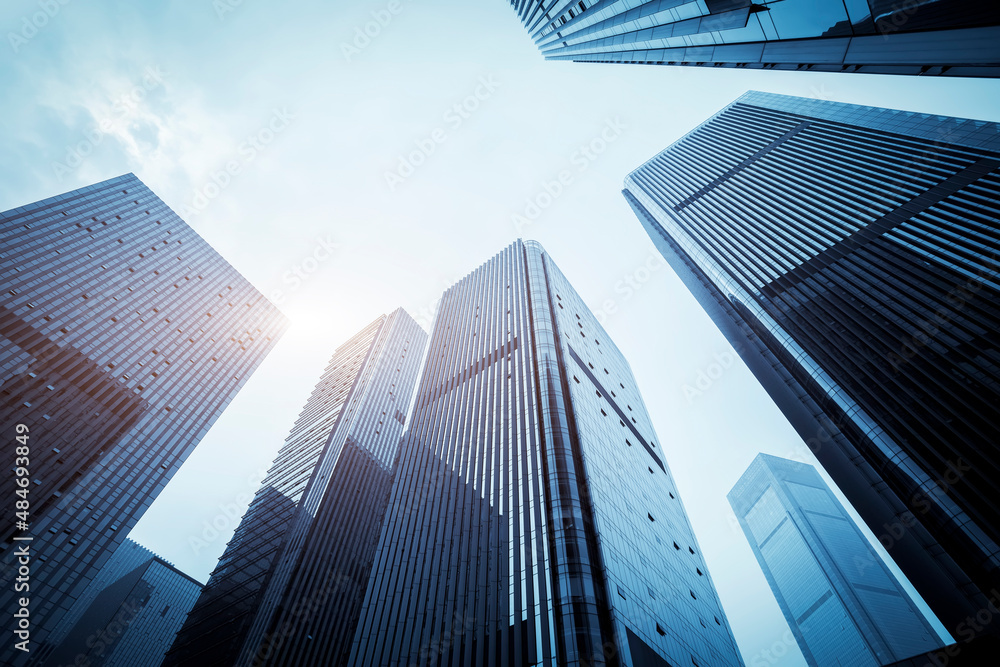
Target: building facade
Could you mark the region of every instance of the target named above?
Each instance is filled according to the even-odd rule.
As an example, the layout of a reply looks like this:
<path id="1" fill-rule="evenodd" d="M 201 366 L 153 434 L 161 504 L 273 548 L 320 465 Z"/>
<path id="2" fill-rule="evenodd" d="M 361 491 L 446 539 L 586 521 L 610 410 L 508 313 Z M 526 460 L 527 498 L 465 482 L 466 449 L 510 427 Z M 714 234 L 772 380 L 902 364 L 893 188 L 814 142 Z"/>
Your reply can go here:
<path id="1" fill-rule="evenodd" d="M 510 0 L 513 8 L 546 59 L 574 61 L 895 74 L 1000 77 L 1000 6 L 969 0 L 786 0 L 756 3 L 750 0 Z"/>
<path id="2" fill-rule="evenodd" d="M 24 548 L 29 549 L 30 648 L 37 647 L 78 597 L 282 335 L 288 323 L 278 310 L 134 175 L 129 174 L 1 213 L 0 300 L 0 428 L 7 443 L 22 435 L 28 462 L 0 481 L 1 496 L 26 500 L 25 527 L 7 521 L 0 529 L 0 557 L 4 565 L 0 609 L 17 611 L 22 594 L 13 587 Z M 17 664 L 28 656 L 8 642 L 0 646 L 1 664 Z"/>
<path id="3" fill-rule="evenodd" d="M 725 335 L 939 618 L 953 633 L 989 604 L 990 591 L 1000 586 L 1000 512 L 992 499 L 1000 496 L 998 441 L 1000 434 L 1000 226 L 1000 126 L 990 123 L 752 92 L 746 94 L 626 177 L 624 194 L 652 240 Z"/>
<path id="4" fill-rule="evenodd" d="M 31 666 L 43 664 L 52 653 L 55 647 L 60 645 L 76 624 L 81 620 L 100 593 L 113 583 L 156 557 L 154 553 L 130 539 L 125 539 L 108 560 L 97 572 L 85 590 L 78 596 L 70 609 L 64 614 L 43 643 L 32 653 Z"/>
<path id="5" fill-rule="evenodd" d="M 436 316 L 423 373 L 409 422 L 349 664 L 359 667 L 429 665 L 701 665 L 742 665 L 739 653 L 667 465 L 664 444 L 655 433 L 626 360 L 540 245 L 517 241 L 445 292 Z"/>
<path id="6" fill-rule="evenodd" d="M 165 661 L 165 665 L 276 665 L 341 664 L 346 659 L 372 561 L 393 475 L 393 466 L 426 341 L 426 333 L 400 308 L 388 316 L 380 316 L 336 350 L 218 564 Z"/>
<path id="7" fill-rule="evenodd" d="M 32 665 L 74 665 L 87 664 L 93 667 L 158 667 L 202 589 L 201 584 L 178 570 L 174 566 L 130 540 L 126 540 L 116 551 L 50 636 L 51 650 L 40 650 L 32 661 Z"/>
<path id="8" fill-rule="evenodd" d="M 727 496 L 751 547 L 808 664 L 812 667 L 839 664 L 876 667 L 940 648 L 944 645 L 902 586 L 881 559 L 815 469 L 809 465 L 760 453 Z"/>

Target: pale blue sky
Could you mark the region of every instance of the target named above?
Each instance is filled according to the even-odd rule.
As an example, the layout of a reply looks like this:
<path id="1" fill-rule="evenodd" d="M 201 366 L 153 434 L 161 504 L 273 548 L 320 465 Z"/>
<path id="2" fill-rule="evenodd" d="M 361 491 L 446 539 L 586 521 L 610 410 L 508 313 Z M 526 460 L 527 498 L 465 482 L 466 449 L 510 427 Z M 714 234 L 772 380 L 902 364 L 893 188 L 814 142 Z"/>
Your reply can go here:
<path id="1" fill-rule="evenodd" d="M 644 272 L 654 249 L 620 194 L 622 178 L 630 171 L 748 89 L 1000 121 L 1000 81 L 544 62 L 505 1 L 402 0 L 402 9 L 357 54 L 343 48 L 389 0 L 346 3 L 216 0 L 160 2 L 67 2 L 34 32 L 24 24 L 41 10 L 38 1 L 8 0 L 0 11 L 5 44 L 0 45 L 0 211 L 132 170 L 267 295 L 281 291 L 280 306 L 295 324 L 132 533 L 132 537 L 204 582 L 333 349 L 378 314 L 401 305 L 426 323 L 441 291 L 518 236 L 539 239 L 595 311 L 615 302 L 604 326 L 631 362 L 745 659 L 749 665 L 803 665 L 798 649 L 783 640 L 788 629 L 724 497 L 758 451 L 815 462 L 779 412 L 738 359 L 696 397 L 683 391 L 732 349 L 668 267 Z M 560 196 L 519 230 L 512 219 L 564 169 L 573 177 Z M 435 150 L 393 190 L 385 180 L 419 141 Z M 609 126 L 618 123 L 605 151 L 591 159 L 578 152 Z M 310 259 L 323 243 L 337 247 L 315 264 Z M 453 109 L 479 90 L 468 114 Z M 316 268 L 296 285 L 293 269 Z M 215 538 L 204 530 L 213 521 L 224 527 Z M 761 653 L 776 647 L 781 657 Z"/>

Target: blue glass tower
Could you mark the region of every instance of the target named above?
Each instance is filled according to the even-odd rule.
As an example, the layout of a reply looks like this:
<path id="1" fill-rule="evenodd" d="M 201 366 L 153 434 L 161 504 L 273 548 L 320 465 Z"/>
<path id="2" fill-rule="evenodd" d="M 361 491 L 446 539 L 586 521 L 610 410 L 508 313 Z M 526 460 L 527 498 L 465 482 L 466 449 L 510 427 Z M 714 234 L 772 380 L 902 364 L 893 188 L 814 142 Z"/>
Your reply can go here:
<path id="1" fill-rule="evenodd" d="M 875 667 L 942 647 L 940 639 L 812 466 L 760 453 L 727 496 L 755 555 L 807 662 L 813 667 L 840 664 Z"/>
<path id="2" fill-rule="evenodd" d="M 767 2 L 748 0 L 510 0 L 535 43 L 547 59 L 592 62 L 896 74 L 1000 77 L 1000 5 L 976 0 L 782 0 Z"/>
<path id="3" fill-rule="evenodd" d="M 405 311 L 399 309 L 388 315 L 382 315 L 337 348 L 167 656 L 164 664 L 201 666 L 342 664 L 350 647 L 389 492 L 406 411 L 416 383 L 427 335 Z"/>
<path id="4" fill-rule="evenodd" d="M 742 665 L 740 656 L 667 464 L 667 451 L 683 444 L 660 440 L 654 431 L 629 364 L 540 244 L 517 241 L 446 291 L 437 312 L 426 362 L 403 444 L 350 662 L 359 667 L 422 665 L 640 665 L 652 667 Z"/>
<path id="5" fill-rule="evenodd" d="M 128 174 L 0 213 L 0 431 L 6 443 L 14 443 L 18 427 L 28 427 L 25 475 L 5 474 L 0 481 L 0 496 L 15 501 L 16 479 L 27 480 L 27 528 L 18 528 L 13 520 L 0 524 L 0 608 L 7 614 L 2 626 L 7 633 L 22 598 L 28 600 L 30 619 L 29 651 L 37 648 L 66 613 L 283 334 L 288 321 L 261 293 L 133 174 Z M 24 547 L 29 548 L 30 596 L 14 589 Z M 0 643 L 0 664 L 17 664 L 29 657 L 11 642 Z M 7 470 L 15 466 L 12 450 Z"/>
<path id="6" fill-rule="evenodd" d="M 626 177 L 624 195 L 659 250 L 709 314 L 928 604 L 953 634 L 987 605 L 1000 583 L 1000 467 L 1000 245 L 1000 124 L 752 92 L 731 104 Z"/>

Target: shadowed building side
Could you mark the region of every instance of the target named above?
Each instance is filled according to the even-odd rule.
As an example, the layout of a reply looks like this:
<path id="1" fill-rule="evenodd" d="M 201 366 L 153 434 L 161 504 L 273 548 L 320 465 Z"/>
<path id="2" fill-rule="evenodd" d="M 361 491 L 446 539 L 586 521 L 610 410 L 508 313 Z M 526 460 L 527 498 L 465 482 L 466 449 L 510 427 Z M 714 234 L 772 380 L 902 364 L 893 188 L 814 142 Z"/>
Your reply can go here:
<path id="1" fill-rule="evenodd" d="M 995 445 L 1000 438 L 1000 241 L 1000 126 L 992 123 L 762 93 L 749 92 L 629 175 L 623 193 L 654 243 L 722 331 L 918 591 L 953 634 L 988 604 L 990 592 L 1000 584 L 1000 512 L 991 499 L 1000 495 L 1000 460 Z"/>

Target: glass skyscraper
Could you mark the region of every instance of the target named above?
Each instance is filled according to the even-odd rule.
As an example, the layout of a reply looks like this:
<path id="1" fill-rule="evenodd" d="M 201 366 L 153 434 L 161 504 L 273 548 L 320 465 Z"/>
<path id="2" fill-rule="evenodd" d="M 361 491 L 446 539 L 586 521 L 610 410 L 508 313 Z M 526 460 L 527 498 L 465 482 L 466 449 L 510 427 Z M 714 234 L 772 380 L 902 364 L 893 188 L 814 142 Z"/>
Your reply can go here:
<path id="1" fill-rule="evenodd" d="M 40 648 L 32 661 L 31 665 L 89 665 L 93 667 L 158 667 L 202 589 L 201 584 L 178 570 L 174 566 L 131 540 L 126 540 L 116 551 L 52 633 L 47 646 Z"/>
<path id="2" fill-rule="evenodd" d="M 383 315 L 338 347 L 285 442 L 168 655 L 164 665 L 278 665 L 341 664 L 349 651 L 393 477 L 393 467 L 428 336 L 406 312 L 399 308 L 388 316 Z"/>
<path id="3" fill-rule="evenodd" d="M 626 177 L 624 195 L 660 251 L 710 315 L 937 615 L 951 631 L 989 605 L 990 591 L 1000 586 L 1000 481 L 1000 298 L 997 253 L 1000 248 L 1000 126 L 993 123 L 749 92 Z"/>
<path id="4" fill-rule="evenodd" d="M 760 453 L 727 496 L 755 555 L 807 662 L 813 667 L 832 665 L 879 666 L 938 648 L 944 644 L 812 466 Z"/>
<path id="5" fill-rule="evenodd" d="M 964 76 L 1000 76 L 1000 5 L 978 0 L 779 0 L 768 2 L 738 0 L 510 0 L 519 17 L 545 58 L 554 60 L 818 71 Z"/>
<path id="6" fill-rule="evenodd" d="M 11 518 L 0 526 L 0 550 L 3 567 L 0 607 L 7 616 L 2 627 L 10 629 L 21 597 L 29 599 L 30 648 L 37 647 L 66 612 L 283 334 L 287 324 L 283 315 L 174 212 L 133 175 L 129 174 L 1 213 L 0 290 L 0 399 L 3 405 L 0 427 L 5 443 L 14 443 L 18 424 L 28 427 L 26 461 L 15 462 L 12 445 L 7 468 L 22 467 L 0 480 L 0 497 L 28 501 L 24 528 Z M 24 548 L 29 550 L 30 592 L 14 590 Z M 8 640 L 0 646 L 0 664 L 12 664 L 29 657 Z M 26 489 L 15 481 L 30 480 Z"/>
<path id="7" fill-rule="evenodd" d="M 540 245 L 517 241 L 446 291 L 438 307 L 422 377 L 407 429 L 349 664 L 363 667 L 426 665 L 642 665 L 648 667 L 742 665 L 738 650 L 667 464 L 667 451 L 684 443 L 663 442 L 655 433 L 627 361 Z"/>

